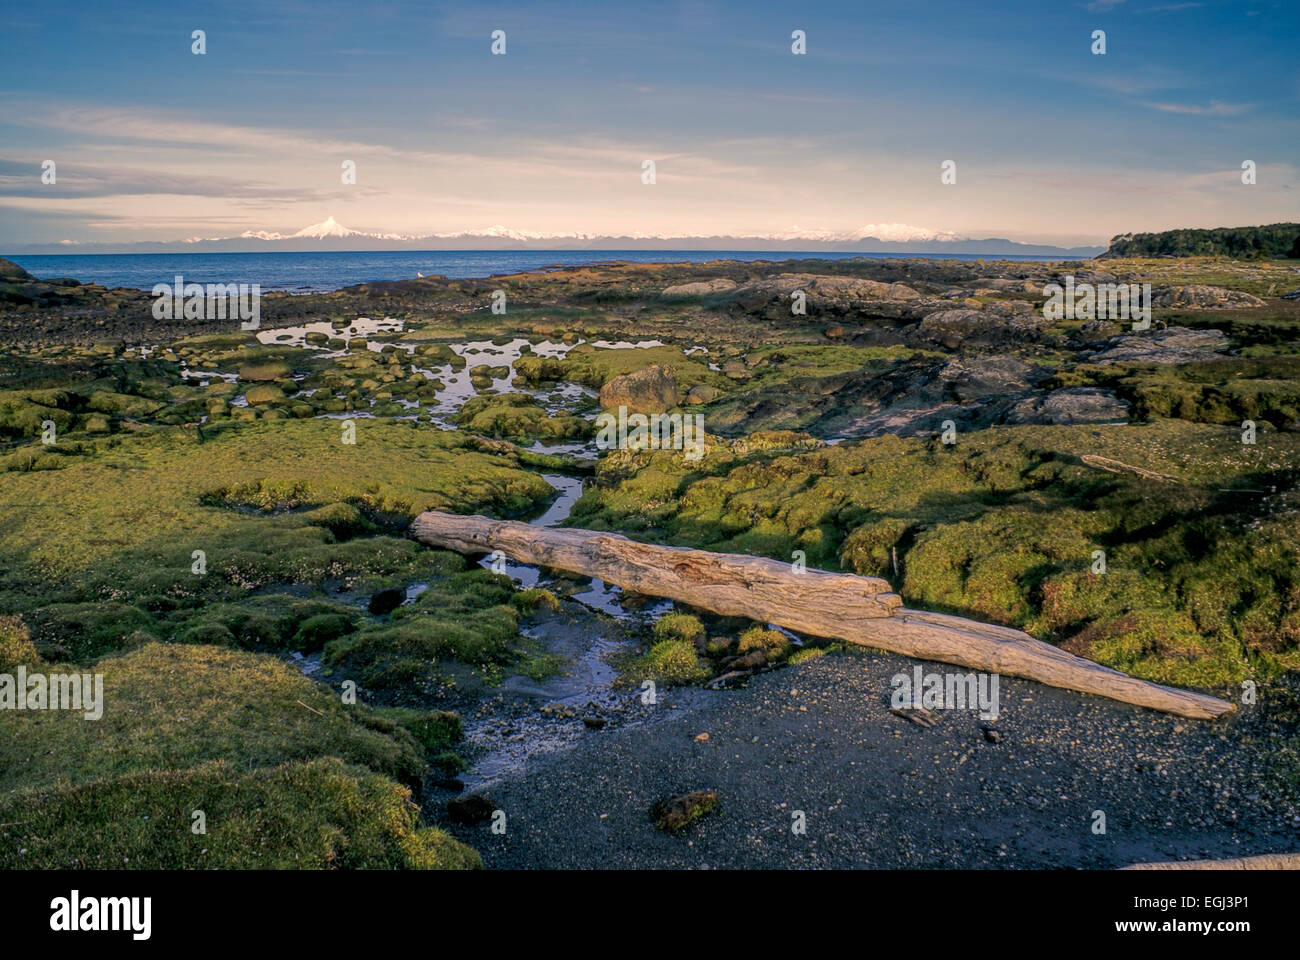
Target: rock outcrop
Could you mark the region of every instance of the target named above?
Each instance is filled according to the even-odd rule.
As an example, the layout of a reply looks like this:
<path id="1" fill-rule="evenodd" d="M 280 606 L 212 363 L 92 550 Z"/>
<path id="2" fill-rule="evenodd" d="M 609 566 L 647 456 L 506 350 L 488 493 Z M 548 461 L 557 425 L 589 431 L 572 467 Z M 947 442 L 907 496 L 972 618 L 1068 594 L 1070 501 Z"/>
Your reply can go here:
<path id="1" fill-rule="evenodd" d="M 699 296 L 732 290 L 737 287 L 737 283 L 727 278 L 714 278 L 707 280 L 691 282 L 667 287 L 662 292 L 662 296 L 667 298 Z"/>
<path id="2" fill-rule="evenodd" d="M 752 282 L 736 288 L 733 294 L 733 303 L 745 311 L 773 320 L 788 320 L 796 316 L 791 309 L 797 291 L 803 291 L 806 316 L 839 317 L 855 315 L 899 319 L 917 319 L 923 312 L 922 305 L 930 301 L 908 285 L 859 278 L 805 274 L 789 274 Z"/>
<path id="3" fill-rule="evenodd" d="M 1016 403 L 1005 417 L 1005 422 L 1013 424 L 1035 424 L 1058 425 L 1123 422 L 1128 420 L 1129 405 L 1108 390 L 1088 387 L 1071 387 L 1024 399 Z"/>
<path id="4" fill-rule="evenodd" d="M 1255 307 L 1265 305 L 1265 301 L 1250 294 L 1202 284 L 1191 284 L 1182 286 L 1159 287 L 1152 291 L 1152 305 L 1156 307 L 1169 308 L 1198 308 L 1202 309 Z"/>
<path id="5" fill-rule="evenodd" d="M 23 282 L 36 280 L 36 278 L 17 264 L 7 259 L 0 258 L 0 281 L 6 281 L 8 282 L 19 281 Z"/>
<path id="6" fill-rule="evenodd" d="M 677 391 L 672 367 L 655 364 L 629 374 L 614 377 L 602 386 L 599 393 L 599 401 L 602 409 L 614 409 L 625 406 L 630 413 L 661 413 L 678 404 Z"/>
<path id="7" fill-rule="evenodd" d="M 1228 346 L 1228 339 L 1222 331 L 1215 329 L 1194 330 L 1181 327 L 1171 327 L 1166 329 L 1146 331 L 1141 334 L 1122 335 L 1107 342 L 1102 350 L 1088 358 L 1088 362 L 1094 364 L 1133 363 L 1185 363 L 1217 359 Z"/>
<path id="8" fill-rule="evenodd" d="M 992 346 L 1034 338 L 1047 323 L 1041 314 L 1031 310 L 1009 314 L 970 308 L 947 308 L 927 314 L 916 327 L 912 337 L 922 343 L 937 343 L 949 349 L 965 344 Z"/>

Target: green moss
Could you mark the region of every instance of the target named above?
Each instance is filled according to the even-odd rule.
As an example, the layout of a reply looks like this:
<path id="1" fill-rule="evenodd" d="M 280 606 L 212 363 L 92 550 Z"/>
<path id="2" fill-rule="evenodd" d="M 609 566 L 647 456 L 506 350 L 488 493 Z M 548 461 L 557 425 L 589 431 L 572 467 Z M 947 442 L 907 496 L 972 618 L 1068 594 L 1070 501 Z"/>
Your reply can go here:
<path id="1" fill-rule="evenodd" d="M 698 656 L 693 643 L 678 638 L 656 642 L 648 652 L 626 664 L 622 672 L 622 677 L 626 682 L 639 683 L 645 680 L 651 680 L 664 685 L 677 685 L 701 682 L 710 676 L 710 669 Z"/>
<path id="2" fill-rule="evenodd" d="M 1238 425 L 1248 419 L 1270 423 L 1278 429 L 1293 428 L 1300 419 L 1300 357 L 1267 355 L 1234 357 L 1184 364 L 1118 364 L 1102 366 L 1082 366 L 1056 373 L 1047 382 L 1047 386 L 1099 386 L 1112 389 L 1133 403 L 1136 416 L 1147 418 L 1175 418 L 1198 422 Z"/>
<path id="3" fill-rule="evenodd" d="M 653 630 L 654 635 L 657 640 L 668 640 L 673 639 L 694 642 L 704 637 L 705 633 L 704 626 L 698 618 L 692 615 L 677 613 L 670 613 L 660 618 L 655 624 Z"/>
<path id="4" fill-rule="evenodd" d="M 779 631 L 766 628 L 762 626 L 754 626 L 743 633 L 739 638 L 736 652 L 743 654 L 757 650 L 763 652 L 769 662 L 781 660 L 787 657 L 792 648 L 791 640 Z"/>
<path id="5" fill-rule="evenodd" d="M 556 612 L 560 609 L 560 602 L 552 591 L 542 588 L 531 588 L 516 592 L 511 598 L 511 602 L 523 612 L 530 613 L 541 606 Z"/>
<path id="6" fill-rule="evenodd" d="M 247 768 L 333 755 L 412 785 L 420 781 L 422 768 L 414 740 L 402 730 L 400 736 L 380 734 L 358 721 L 366 706 L 346 707 L 338 696 L 273 657 L 214 647 L 150 643 L 135 651 L 99 660 L 92 671 L 104 675 L 103 717 L 92 722 L 71 711 L 6 712 L 6 736 L 0 739 L 0 793 L 70 781 L 78 783 L 140 771 L 189 768 L 205 761 L 223 759 Z"/>
<path id="7" fill-rule="evenodd" d="M 408 731 L 427 752 L 439 755 L 448 748 L 461 742 L 464 737 L 463 722 L 455 712 L 418 710 L 407 708 L 390 707 L 376 710 L 376 718 L 394 723 Z"/>
<path id="8" fill-rule="evenodd" d="M 10 672 L 20 665 L 29 665 L 39 663 L 41 659 L 30 637 L 30 632 L 20 618 L 8 616 L 0 616 L 0 672 Z"/>
<path id="9" fill-rule="evenodd" d="M 0 845 L 0 869 L 470 869 L 482 867 L 477 853 L 440 831 L 422 826 L 408 790 L 383 777 L 333 757 L 249 770 L 239 762 L 217 761 L 181 770 L 149 770 L 77 784 L 62 784 L 22 792 L 0 800 L 5 842 Z M 196 811 L 202 812 L 205 833 L 194 833 Z"/>
<path id="10" fill-rule="evenodd" d="M 241 381 L 250 382 L 283 380 L 292 377 L 292 371 L 288 364 L 277 360 L 252 363 L 247 363 L 240 366 L 238 374 Z"/>
<path id="11" fill-rule="evenodd" d="M 537 437 L 555 439 L 578 439 L 591 434 L 591 424 L 582 417 L 567 415 L 549 416 L 544 408 L 531 397 L 517 394 L 476 396 L 467 401 L 454 419 L 457 424 L 473 432 L 494 437 L 518 438 Z"/>
<path id="12" fill-rule="evenodd" d="M 412 604 L 396 608 L 387 624 L 367 624 L 355 633 L 326 644 L 325 662 L 357 676 L 362 685 L 380 688 L 409 684 L 419 679 L 437 679 L 440 661 L 453 661 L 494 674 L 497 667 L 519 662 L 528 653 L 518 633 L 519 611 L 511 601 L 514 591 L 507 578 L 475 568 L 431 584 Z"/>
<path id="13" fill-rule="evenodd" d="M 1300 664 L 1300 594 L 1295 573 L 1300 561 L 1293 488 L 1300 458 L 1300 436 L 1263 432 L 1254 447 L 1241 444 L 1238 431 L 1171 420 L 1131 427 L 1014 427 L 965 435 L 954 448 L 921 439 L 881 438 L 782 456 L 781 448 L 753 451 L 751 441 L 714 443 L 705 459 L 691 465 L 662 452 L 602 460 L 597 480 L 575 507 L 572 523 L 594 529 L 619 529 L 659 542 L 790 560 L 794 550 L 804 550 L 809 564 L 889 578 L 911 605 L 1012 625 L 1155 680 L 1227 685 L 1241 676 L 1270 674 Z M 1088 631 L 1139 613 L 1158 617 L 1168 628 L 1162 641 L 1138 648 L 1093 642 Z M 1176 483 L 1157 483 L 1084 465 L 1086 455 L 1100 456 L 1178 478 Z M 1089 573 L 1098 550 L 1107 553 L 1106 574 Z"/>
<path id="14" fill-rule="evenodd" d="M 200 444 L 192 431 L 165 430 L 100 440 L 59 470 L 6 474 L 6 497 L 27 507 L 8 515 L 0 531 L 0 554 L 15 563 L 7 587 L 24 580 L 43 594 L 62 580 L 101 580 L 117 591 L 122 580 L 138 580 L 149 569 L 185 585 L 203 582 L 190 574 L 192 551 L 205 550 L 209 569 L 234 582 L 248 559 L 290 581 L 296 567 L 313 577 L 317 564 L 309 556 L 325 546 L 324 564 L 346 563 L 347 555 L 367 548 L 333 543 L 331 532 L 350 534 L 362 530 L 355 513 L 334 505 L 344 503 L 403 528 L 421 510 L 486 511 L 508 515 L 537 509 L 555 493 L 538 475 L 519 469 L 511 457 L 468 450 L 454 434 L 375 421 L 358 422 L 356 445 L 342 444 L 340 426 L 334 421 L 296 420 L 272 424 L 212 425 Z M 273 513 L 304 508 L 329 508 L 331 512 L 281 516 Z M 77 489 L 77 509 L 68 509 L 63 494 Z"/>
<path id="15" fill-rule="evenodd" d="M 792 666 L 807 662 L 825 656 L 829 650 L 825 647 L 803 647 L 791 653 L 788 658 L 787 662 Z"/>
<path id="16" fill-rule="evenodd" d="M 53 604 L 38 608 L 25 615 L 36 645 L 50 658 L 84 661 L 123 647 L 126 639 L 137 631 L 152 631 L 157 629 L 154 618 L 146 612 L 128 604 L 108 602 Z"/>
<path id="17" fill-rule="evenodd" d="M 676 386 L 683 391 L 696 384 L 706 384 L 726 390 L 731 382 L 725 375 L 709 369 L 707 364 L 694 357 L 687 357 L 681 347 L 667 346 L 633 349 L 606 349 L 583 345 L 572 349 L 560 362 L 561 378 L 577 382 L 597 390 L 614 377 L 634 372 L 656 364 L 663 364 L 672 367 Z"/>

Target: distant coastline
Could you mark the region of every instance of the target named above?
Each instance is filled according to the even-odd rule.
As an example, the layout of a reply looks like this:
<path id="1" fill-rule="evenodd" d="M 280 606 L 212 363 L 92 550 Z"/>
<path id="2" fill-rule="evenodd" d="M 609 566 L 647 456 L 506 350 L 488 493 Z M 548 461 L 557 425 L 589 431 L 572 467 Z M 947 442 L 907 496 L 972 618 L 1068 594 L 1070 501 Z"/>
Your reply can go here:
<path id="1" fill-rule="evenodd" d="M 459 279 L 516 273 L 556 266 L 570 267 L 619 260 L 641 263 L 699 263 L 717 260 L 866 259 L 912 258 L 973 261 L 981 259 L 1038 262 L 1075 258 L 1062 256 L 996 253 L 791 250 L 541 250 L 315 251 L 14 254 L 9 258 L 36 276 L 44 278 L 71 277 L 84 283 L 149 290 L 157 283 L 170 282 L 178 272 L 191 282 L 258 283 L 264 291 L 278 290 L 306 293 L 328 292 L 361 283 L 413 279 L 419 274 Z"/>

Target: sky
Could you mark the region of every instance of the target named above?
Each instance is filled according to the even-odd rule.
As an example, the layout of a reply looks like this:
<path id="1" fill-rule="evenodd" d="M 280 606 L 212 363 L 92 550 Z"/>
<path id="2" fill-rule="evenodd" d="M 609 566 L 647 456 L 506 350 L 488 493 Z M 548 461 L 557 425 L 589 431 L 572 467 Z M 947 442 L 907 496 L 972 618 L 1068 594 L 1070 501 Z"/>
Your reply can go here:
<path id="1" fill-rule="evenodd" d="M 352 229 L 401 234 L 453 233 L 499 227 L 540 235 L 777 235 L 942 234 L 1066 245 L 1101 244 L 1120 233 L 1300 220 L 1299 2 L 1292 0 L 1178 2 L 1174 0 L 810 2 L 375 3 L 308 0 L 35 3 L 0 0 L 0 245 L 228 237 L 250 230 L 289 233 L 331 216 Z M 192 53 L 194 30 L 205 32 L 206 54 Z M 806 35 L 806 54 L 791 52 L 795 29 Z M 942 163 L 955 163 L 956 183 L 941 183 Z M 1242 184 L 1242 162 L 1255 163 L 1255 184 Z M 356 183 L 342 183 L 343 161 L 355 163 Z M 1093 54 L 1095 30 L 1105 30 L 1106 53 Z M 505 32 L 505 55 L 491 53 L 496 30 Z M 56 182 L 42 183 L 42 163 L 53 160 Z M 646 160 L 654 161 L 654 184 L 642 182 Z"/>

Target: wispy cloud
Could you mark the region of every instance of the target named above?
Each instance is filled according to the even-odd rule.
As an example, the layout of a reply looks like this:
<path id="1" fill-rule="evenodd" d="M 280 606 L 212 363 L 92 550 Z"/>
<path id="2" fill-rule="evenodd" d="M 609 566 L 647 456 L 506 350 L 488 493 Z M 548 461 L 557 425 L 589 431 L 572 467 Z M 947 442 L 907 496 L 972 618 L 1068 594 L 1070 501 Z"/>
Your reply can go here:
<path id="1" fill-rule="evenodd" d="M 1143 106 L 1163 112 L 1175 114 L 1213 116 L 1227 116 L 1243 114 L 1253 108 L 1251 104 L 1231 104 L 1218 101 L 1212 101 L 1207 105 L 1170 103 L 1162 102 L 1142 101 Z"/>
<path id="2" fill-rule="evenodd" d="M 221 198 L 277 199 L 285 202 L 318 201 L 333 194 L 324 191 L 208 174 L 190 175 L 136 168 L 116 168 L 65 163 L 57 167 L 57 182 L 52 185 L 41 183 L 41 162 L 0 157 L 0 196 L 67 199 L 135 195 L 203 196 Z"/>

